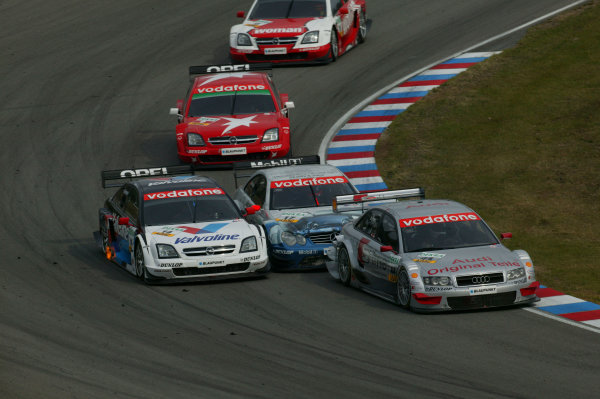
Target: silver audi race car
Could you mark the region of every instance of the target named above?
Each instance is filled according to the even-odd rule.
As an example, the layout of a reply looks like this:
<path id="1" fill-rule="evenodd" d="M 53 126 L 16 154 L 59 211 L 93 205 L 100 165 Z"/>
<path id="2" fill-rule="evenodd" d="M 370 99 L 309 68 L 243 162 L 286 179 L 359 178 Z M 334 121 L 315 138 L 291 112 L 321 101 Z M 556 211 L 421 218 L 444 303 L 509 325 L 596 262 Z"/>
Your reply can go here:
<path id="1" fill-rule="evenodd" d="M 345 285 L 355 287 L 396 303 L 405 308 L 421 312 L 462 310 L 525 304 L 537 301 L 536 291 L 538 287 L 531 258 L 524 250 L 510 250 L 503 245 L 479 215 L 468 207 L 455 201 L 443 200 L 405 199 L 410 196 L 423 198 L 424 192 L 420 189 L 371 193 L 357 200 L 356 196 L 340 196 L 336 198 L 337 205 L 386 199 L 398 200 L 370 208 L 358 219 L 343 226 L 341 233 L 327 251 L 329 259 L 327 266 L 329 273 Z M 502 240 L 513 236 L 509 233 L 503 233 Z"/>
<path id="2" fill-rule="evenodd" d="M 254 209 L 240 210 L 233 201 L 215 181 L 207 177 L 193 175 L 161 177 L 192 170 L 190 166 L 177 166 L 145 169 L 104 171 L 102 177 L 104 187 L 120 187 L 99 210 L 99 230 L 94 235 L 106 257 L 147 283 L 168 283 L 259 276 L 269 271 L 266 236 L 263 229 L 247 223 L 244 217 Z M 107 180 L 129 179 L 135 177 L 146 177 L 139 180 L 129 181 L 122 184 L 106 184 Z"/>

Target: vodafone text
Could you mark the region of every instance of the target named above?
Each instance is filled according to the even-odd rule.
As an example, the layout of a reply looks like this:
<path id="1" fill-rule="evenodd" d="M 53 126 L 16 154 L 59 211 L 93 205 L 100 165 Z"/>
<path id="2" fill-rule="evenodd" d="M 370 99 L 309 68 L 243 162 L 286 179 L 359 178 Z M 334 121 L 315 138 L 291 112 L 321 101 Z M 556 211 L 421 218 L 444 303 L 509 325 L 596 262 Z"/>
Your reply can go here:
<path id="1" fill-rule="evenodd" d="M 150 193 L 144 194 L 144 200 L 151 200 L 173 198 L 190 197 L 212 195 L 224 195 L 224 191 L 219 188 L 205 188 L 201 189 L 197 189 L 177 190 L 161 192 Z"/>
<path id="2" fill-rule="evenodd" d="M 239 91 L 263 90 L 267 88 L 263 85 L 239 85 L 235 84 L 237 85 L 233 85 L 223 86 L 223 85 L 215 87 L 199 88 L 197 90 L 199 94 L 210 93 L 230 92 Z"/>
<path id="3" fill-rule="evenodd" d="M 349 181 L 343 176 L 333 176 L 331 177 L 300 178 L 292 180 L 276 181 L 271 182 L 271 188 L 276 188 L 293 187 L 322 185 L 333 184 L 347 183 Z"/>
<path id="4" fill-rule="evenodd" d="M 465 221 L 480 220 L 479 216 L 473 212 L 468 213 L 446 214 L 430 216 L 405 219 L 399 219 L 400 227 L 410 227 L 429 224 L 440 223 L 452 222 Z"/>

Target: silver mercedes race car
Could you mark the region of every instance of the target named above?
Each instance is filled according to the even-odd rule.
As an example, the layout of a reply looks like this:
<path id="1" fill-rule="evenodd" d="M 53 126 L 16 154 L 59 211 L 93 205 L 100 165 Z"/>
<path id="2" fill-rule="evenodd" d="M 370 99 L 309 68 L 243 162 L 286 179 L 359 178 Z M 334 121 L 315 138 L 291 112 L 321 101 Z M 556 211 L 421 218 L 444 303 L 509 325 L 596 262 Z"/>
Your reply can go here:
<path id="1" fill-rule="evenodd" d="M 317 155 L 279 160 L 251 162 L 240 162 L 233 165 L 237 169 L 257 169 L 243 186 L 237 189 L 233 197 L 241 209 L 257 207 L 258 211 L 246 217 L 249 222 L 264 226 L 267 232 L 269 248 L 269 256 L 274 269 L 304 269 L 325 268 L 326 257 L 324 250 L 329 247 L 343 224 L 362 214 L 359 210 L 355 212 L 333 213 L 332 202 L 337 195 L 358 194 L 357 190 L 340 170 L 333 166 L 320 164 Z"/>
<path id="2" fill-rule="evenodd" d="M 326 263 L 330 274 L 347 286 L 353 286 L 396 303 L 405 308 L 423 312 L 473 309 L 525 304 L 537 301 L 536 290 L 540 285 L 535 278 L 533 263 L 528 253 L 522 250 L 509 250 L 502 244 L 478 214 L 463 204 L 447 200 L 409 200 L 405 197 L 424 197 L 422 189 L 411 189 L 367 194 L 357 201 L 355 196 L 340 196 L 335 199 L 338 204 L 405 198 L 401 201 L 387 203 L 370 208 L 358 219 L 343 226 L 342 232 L 327 251 L 330 261 Z M 503 233 L 502 240 L 513 236 L 509 233 Z"/>

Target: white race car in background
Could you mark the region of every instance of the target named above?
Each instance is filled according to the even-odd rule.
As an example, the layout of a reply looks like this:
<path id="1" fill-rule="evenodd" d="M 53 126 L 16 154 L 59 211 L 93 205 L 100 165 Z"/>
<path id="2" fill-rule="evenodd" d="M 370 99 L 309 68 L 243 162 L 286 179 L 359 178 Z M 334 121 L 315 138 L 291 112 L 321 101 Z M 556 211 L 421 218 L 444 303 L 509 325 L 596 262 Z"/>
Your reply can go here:
<path id="1" fill-rule="evenodd" d="M 367 32 L 366 5 L 365 0 L 255 0 L 247 16 L 242 24 L 234 25 L 230 32 L 230 57 L 233 62 L 241 63 L 264 62 L 278 63 L 293 62 L 330 62 L 365 40 Z M 245 18 L 245 12 L 239 11 L 238 17 Z"/>

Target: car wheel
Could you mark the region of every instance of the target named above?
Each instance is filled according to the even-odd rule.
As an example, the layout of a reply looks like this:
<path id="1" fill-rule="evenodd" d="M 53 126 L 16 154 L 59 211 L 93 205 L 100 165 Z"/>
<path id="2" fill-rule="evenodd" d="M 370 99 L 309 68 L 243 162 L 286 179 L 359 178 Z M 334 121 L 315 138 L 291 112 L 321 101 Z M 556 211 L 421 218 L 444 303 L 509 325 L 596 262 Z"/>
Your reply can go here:
<path id="1" fill-rule="evenodd" d="M 105 256 L 107 252 L 107 248 L 109 244 L 109 241 L 108 234 L 105 227 L 100 227 L 101 243 L 102 247 L 102 251 Z"/>
<path id="2" fill-rule="evenodd" d="M 366 15 L 364 10 L 362 10 L 359 17 L 359 26 L 358 39 L 358 43 L 362 43 L 365 41 L 367 33 L 367 24 Z"/>
<path id="3" fill-rule="evenodd" d="M 338 40 L 337 33 L 333 27 L 331 31 L 330 48 L 330 61 L 333 62 L 338 58 L 339 50 L 339 42 Z"/>
<path id="4" fill-rule="evenodd" d="M 136 243 L 134 256 L 135 254 L 135 268 L 136 276 L 141 279 L 145 282 L 147 281 L 146 274 L 146 268 L 145 266 L 144 257 L 140 243 Z"/>
<path id="5" fill-rule="evenodd" d="M 337 261 L 338 265 L 338 271 L 341 282 L 346 286 L 349 286 L 351 281 L 351 273 L 352 275 L 350 261 L 347 249 L 343 246 L 338 253 L 338 257 Z"/>
<path id="6" fill-rule="evenodd" d="M 402 307 L 406 309 L 410 309 L 411 291 L 411 287 L 409 277 L 407 272 L 405 268 L 402 268 L 399 273 L 397 282 L 397 286 L 396 299 L 398 304 Z"/>

